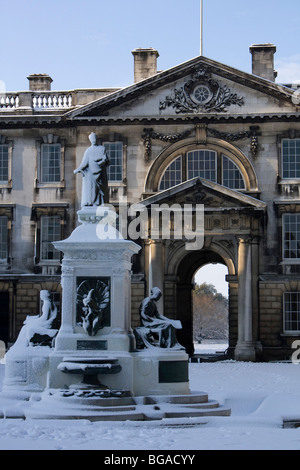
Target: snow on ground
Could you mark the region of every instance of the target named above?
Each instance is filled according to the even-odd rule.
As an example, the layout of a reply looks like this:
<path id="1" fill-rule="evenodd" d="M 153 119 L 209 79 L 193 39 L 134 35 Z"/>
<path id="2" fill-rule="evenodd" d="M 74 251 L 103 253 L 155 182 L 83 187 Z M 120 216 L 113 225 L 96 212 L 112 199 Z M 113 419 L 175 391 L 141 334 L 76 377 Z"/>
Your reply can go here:
<path id="1" fill-rule="evenodd" d="M 206 391 L 211 399 L 217 399 L 222 404 L 231 407 L 232 413 L 230 417 L 214 417 L 206 418 L 207 424 L 188 426 L 164 426 L 151 422 L 96 422 L 92 423 L 86 420 L 62 421 L 7 419 L 0 420 L 0 450 L 106 450 L 110 456 L 112 451 L 123 450 L 175 451 L 180 450 L 296 450 L 300 449 L 300 429 L 282 429 L 282 421 L 284 417 L 300 418 L 300 365 L 289 363 L 249 363 L 229 361 L 211 363 L 190 363 L 190 388 L 194 391 Z M 196 345 L 197 351 L 208 352 L 216 349 L 225 350 L 224 345 L 203 344 Z M 4 364 L 0 364 L 0 379 L 2 383 L 4 373 Z"/>

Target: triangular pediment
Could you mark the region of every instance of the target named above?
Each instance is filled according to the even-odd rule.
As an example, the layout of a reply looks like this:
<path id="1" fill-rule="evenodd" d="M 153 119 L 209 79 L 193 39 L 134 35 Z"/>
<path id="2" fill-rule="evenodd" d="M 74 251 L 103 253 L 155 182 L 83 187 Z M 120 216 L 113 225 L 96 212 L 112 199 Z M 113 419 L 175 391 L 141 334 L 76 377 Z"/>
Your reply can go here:
<path id="1" fill-rule="evenodd" d="M 262 212 L 266 210 L 267 205 L 258 199 L 235 190 L 230 189 L 216 183 L 200 178 L 196 178 L 182 183 L 178 185 L 145 198 L 141 203 L 147 207 L 156 204 L 168 204 L 169 206 L 173 204 L 190 204 L 194 205 L 199 204 L 203 204 L 206 211 L 211 211 L 250 210 Z"/>
<path id="2" fill-rule="evenodd" d="M 207 58 L 201 56 L 158 74 L 66 113 L 67 118 L 76 120 L 94 118 L 104 120 L 128 120 L 175 119 L 181 117 L 204 117 L 209 116 L 215 119 L 226 116 L 249 116 L 285 114 L 293 114 L 298 111 L 297 102 L 293 101 L 294 91 L 289 88 L 250 74 L 238 70 Z"/>

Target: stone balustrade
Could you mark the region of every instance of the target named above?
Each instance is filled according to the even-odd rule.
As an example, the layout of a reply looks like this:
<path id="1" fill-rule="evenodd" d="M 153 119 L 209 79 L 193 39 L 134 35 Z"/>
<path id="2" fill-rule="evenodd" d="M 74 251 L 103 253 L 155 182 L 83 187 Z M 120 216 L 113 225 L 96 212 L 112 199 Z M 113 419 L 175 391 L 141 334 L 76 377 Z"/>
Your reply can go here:
<path id="1" fill-rule="evenodd" d="M 64 108 L 68 108 L 72 107 L 72 93 L 56 93 L 50 92 L 52 93 L 48 93 L 34 94 L 32 97 L 32 106 L 35 110 L 54 109 Z"/>
<path id="2" fill-rule="evenodd" d="M 19 95 L 14 93 L 12 94 L 8 94 L 2 93 L 4 94 L 0 94 L 0 109 L 9 109 L 18 108 L 19 106 Z"/>
<path id="3" fill-rule="evenodd" d="M 28 92 L 20 92 L 18 93 L 4 93 L 0 94 L 0 110 L 11 110 L 23 108 L 30 108 L 33 110 L 40 110 L 63 109 L 72 107 L 73 98 L 72 93 L 64 92 L 34 92 L 36 93 Z"/>
<path id="4" fill-rule="evenodd" d="M 66 91 L 25 91 L 0 93 L 0 113 L 22 112 L 23 113 L 42 112 L 64 111 L 76 106 L 84 105 L 92 101 L 94 101 L 118 90 L 112 88 L 110 89 L 97 89 L 95 90 L 85 89 Z"/>

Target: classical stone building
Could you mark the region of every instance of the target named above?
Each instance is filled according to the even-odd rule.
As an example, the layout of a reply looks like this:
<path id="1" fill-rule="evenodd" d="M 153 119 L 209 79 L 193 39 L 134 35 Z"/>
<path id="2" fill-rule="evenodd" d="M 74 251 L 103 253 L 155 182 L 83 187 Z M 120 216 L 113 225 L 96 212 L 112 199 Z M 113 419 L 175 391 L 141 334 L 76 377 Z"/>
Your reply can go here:
<path id="1" fill-rule="evenodd" d="M 194 229 L 197 215 L 195 208 L 204 206 L 204 245 L 190 250 L 189 241 L 174 234 L 175 215 L 172 211 L 170 237 L 155 236 L 150 232 L 137 241 L 143 248 L 134 260 L 132 280 L 132 327 L 138 325 L 138 305 L 152 286 L 159 286 L 163 293 L 160 308 L 165 314 L 181 320 L 183 325 L 180 340 L 192 355 L 192 299 L 193 277 L 198 268 L 208 263 L 222 263 L 228 267 L 229 317 L 229 353 L 237 359 L 260 360 L 289 357 L 292 351 L 292 342 L 300 336 L 300 150 L 299 95 L 293 86 L 277 84 L 274 63 L 275 46 L 271 44 L 251 45 L 253 70 L 250 74 L 201 56 L 162 72 L 157 72 L 158 51 L 151 49 L 134 50 L 134 84 L 122 89 L 75 90 L 58 92 L 50 90 L 52 79 L 47 75 L 29 75 L 29 91 L 8 93 L 0 96 L 0 335 L 7 342 L 14 342 L 26 315 L 39 313 L 39 289 L 50 289 L 54 301 L 60 304 L 60 254 L 53 248 L 52 241 L 66 238 L 76 225 L 81 193 L 81 178 L 73 174 L 89 144 L 88 135 L 92 132 L 96 133 L 99 143 L 104 144 L 110 157 L 109 178 L 110 201 L 118 210 L 122 205 L 140 203 L 148 210 L 150 222 L 152 205 L 190 205 L 193 210 Z"/>

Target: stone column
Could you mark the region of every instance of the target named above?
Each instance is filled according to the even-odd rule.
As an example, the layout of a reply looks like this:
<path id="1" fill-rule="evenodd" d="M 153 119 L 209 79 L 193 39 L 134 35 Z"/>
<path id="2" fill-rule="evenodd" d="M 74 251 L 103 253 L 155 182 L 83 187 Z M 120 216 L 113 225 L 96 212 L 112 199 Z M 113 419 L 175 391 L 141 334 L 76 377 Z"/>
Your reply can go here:
<path id="1" fill-rule="evenodd" d="M 256 357 L 262 355 L 262 345 L 260 341 L 260 326 L 259 303 L 259 259 L 260 237 L 254 237 L 252 241 L 252 311 L 253 323 L 252 321 L 253 329 L 253 340 L 255 345 Z"/>
<path id="2" fill-rule="evenodd" d="M 148 281 L 149 293 L 152 287 L 157 287 L 161 290 L 162 294 L 161 299 L 157 302 L 157 306 L 160 313 L 164 315 L 164 248 L 163 241 L 159 240 L 149 240 L 149 272 L 148 276 L 149 282 Z"/>
<path id="3" fill-rule="evenodd" d="M 246 361 L 255 361 L 255 348 L 253 340 L 252 319 L 252 254 L 251 237 L 239 237 L 238 254 L 238 341 L 235 350 L 235 359 Z"/>

